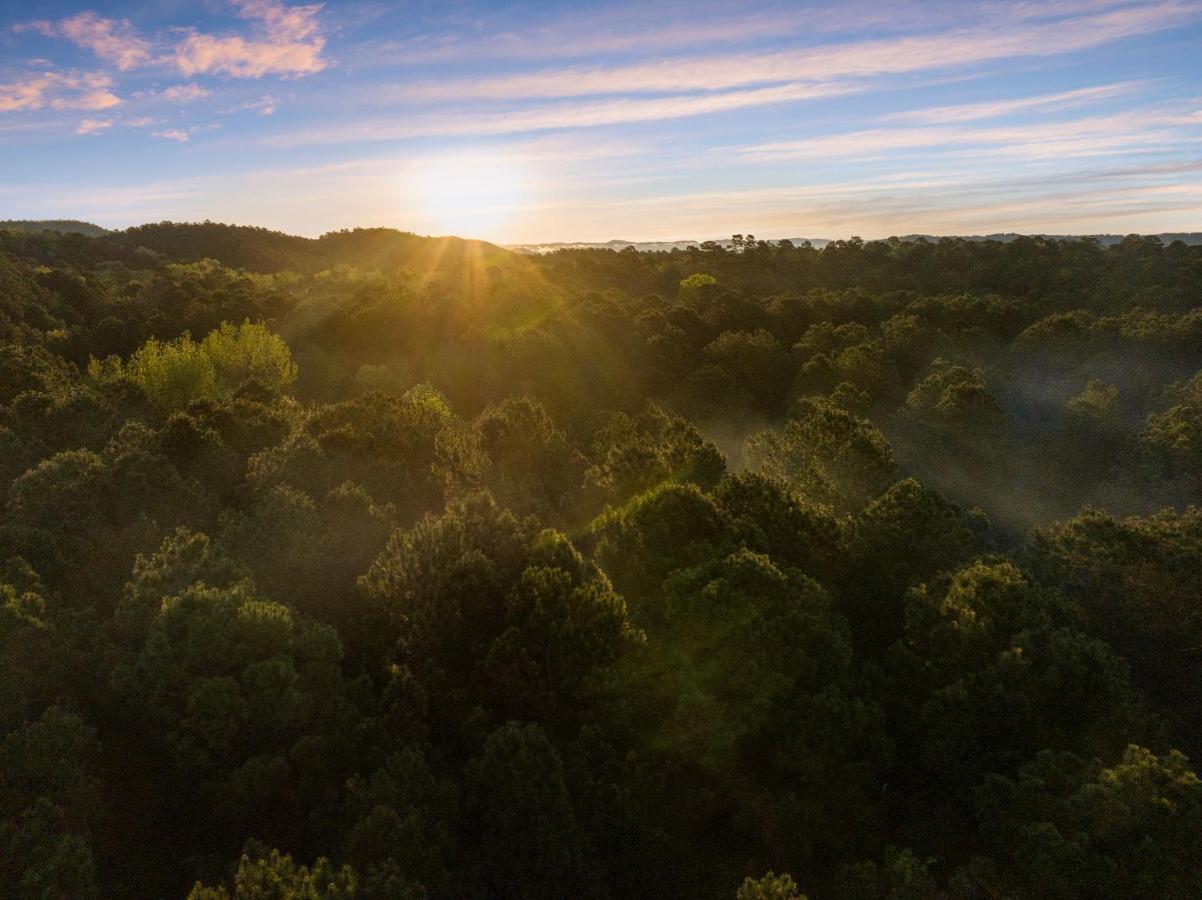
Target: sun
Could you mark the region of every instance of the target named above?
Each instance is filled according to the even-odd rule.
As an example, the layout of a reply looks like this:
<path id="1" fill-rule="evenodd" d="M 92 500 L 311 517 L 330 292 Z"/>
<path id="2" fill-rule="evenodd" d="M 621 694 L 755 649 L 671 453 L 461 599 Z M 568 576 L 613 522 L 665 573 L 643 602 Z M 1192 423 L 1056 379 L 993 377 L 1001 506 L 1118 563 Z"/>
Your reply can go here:
<path id="1" fill-rule="evenodd" d="M 505 232 L 525 210 L 531 198 L 532 186 L 527 166 L 512 156 L 458 153 L 430 157 L 415 161 L 406 172 L 404 181 L 407 209 L 414 227 L 431 234 L 451 234 L 463 237 L 492 239 L 505 238 Z"/>

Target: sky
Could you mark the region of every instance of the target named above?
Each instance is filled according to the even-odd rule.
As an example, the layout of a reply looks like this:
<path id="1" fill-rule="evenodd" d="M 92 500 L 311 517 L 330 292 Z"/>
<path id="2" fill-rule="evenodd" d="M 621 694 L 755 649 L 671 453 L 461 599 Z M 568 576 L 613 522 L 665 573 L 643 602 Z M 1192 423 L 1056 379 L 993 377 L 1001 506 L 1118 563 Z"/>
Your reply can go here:
<path id="1" fill-rule="evenodd" d="M 158 220 L 233 222 L 310 235 L 356 226 L 389 226 L 425 234 L 456 234 L 502 242 L 708 239 L 749 232 L 763 238 L 879 238 L 897 234 L 1202 232 L 1202 0 L 1021 0 L 835 3 L 644 0 L 637 2 L 335 2 L 300 4 L 271 0 L 144 0 L 121 3 L 0 0 L 0 218 L 78 218 L 115 228 Z"/>

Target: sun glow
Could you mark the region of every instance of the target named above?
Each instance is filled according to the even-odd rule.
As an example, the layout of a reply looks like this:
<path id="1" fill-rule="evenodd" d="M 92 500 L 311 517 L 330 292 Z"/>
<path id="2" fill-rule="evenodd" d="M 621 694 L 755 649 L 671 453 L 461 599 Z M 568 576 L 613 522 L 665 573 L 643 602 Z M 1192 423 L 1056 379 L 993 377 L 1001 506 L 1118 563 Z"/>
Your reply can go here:
<path id="1" fill-rule="evenodd" d="M 405 175 L 404 188 L 408 212 L 420 229 L 435 234 L 451 234 L 463 237 L 502 240 L 526 209 L 533 192 L 531 177 L 525 165 L 515 157 L 461 154 L 426 158 L 415 162 Z"/>

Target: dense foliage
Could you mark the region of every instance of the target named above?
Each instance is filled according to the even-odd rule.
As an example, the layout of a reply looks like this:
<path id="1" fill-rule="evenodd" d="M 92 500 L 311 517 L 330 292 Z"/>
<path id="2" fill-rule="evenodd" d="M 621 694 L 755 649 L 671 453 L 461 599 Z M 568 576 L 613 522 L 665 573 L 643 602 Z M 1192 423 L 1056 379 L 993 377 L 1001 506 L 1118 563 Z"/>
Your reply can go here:
<path id="1" fill-rule="evenodd" d="M 385 898 L 396 897 L 1113 898 L 1202 896 L 1202 785 L 1191 768 L 1202 750 L 1202 365 L 1202 248 L 1135 238 L 1105 249 L 1090 241 L 836 242 L 822 249 L 746 240 L 661 254 L 573 249 L 528 259 L 482 244 L 367 230 L 307 239 L 208 224 L 151 226 L 98 236 L 0 230 L 0 897 Z"/>

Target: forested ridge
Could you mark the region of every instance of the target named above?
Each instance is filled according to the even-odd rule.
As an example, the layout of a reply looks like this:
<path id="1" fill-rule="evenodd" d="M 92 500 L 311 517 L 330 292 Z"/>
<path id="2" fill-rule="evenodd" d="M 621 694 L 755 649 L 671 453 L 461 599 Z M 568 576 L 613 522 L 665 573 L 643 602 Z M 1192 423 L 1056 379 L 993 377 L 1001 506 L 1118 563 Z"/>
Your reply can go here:
<path id="1" fill-rule="evenodd" d="M 819 249 L 751 238 L 662 253 L 582 249 L 522 257 L 484 243 L 365 228 L 307 240 L 258 229 L 164 223 L 95 236 L 0 230 L 0 898 L 387 898 L 1193 898 L 1202 885 L 1202 508 L 1202 247 L 1135 237 L 1105 248 L 1092 241 L 837 241 Z"/>

